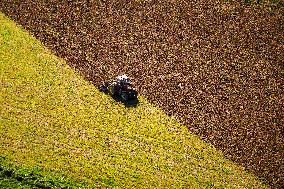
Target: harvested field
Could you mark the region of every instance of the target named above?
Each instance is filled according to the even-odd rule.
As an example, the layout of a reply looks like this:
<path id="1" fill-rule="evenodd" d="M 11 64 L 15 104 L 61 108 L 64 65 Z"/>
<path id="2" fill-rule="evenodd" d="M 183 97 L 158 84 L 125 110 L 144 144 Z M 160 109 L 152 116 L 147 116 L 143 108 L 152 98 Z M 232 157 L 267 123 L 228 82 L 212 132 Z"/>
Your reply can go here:
<path id="1" fill-rule="evenodd" d="M 226 154 L 229 158 L 242 165 L 275 188 L 279 188 L 283 183 L 284 174 L 283 165 L 283 85 L 284 35 L 283 16 L 264 7 L 233 3 L 222 3 L 218 1 L 130 1 L 126 3 L 122 1 L 76 1 L 61 3 L 55 0 L 51 1 L 24 1 L 13 2 L 1 0 L 0 10 L 22 25 L 32 33 L 59 56 L 63 57 L 70 65 L 78 70 L 96 85 L 106 79 L 112 78 L 121 73 L 125 73 L 133 77 L 135 83 L 141 94 L 154 104 L 160 107 L 183 123 L 187 125 L 190 130 L 205 138 Z"/>
<path id="2" fill-rule="evenodd" d="M 93 84 L 82 77 L 48 49 L 21 27 L 0 13 L 0 157 L 0 188 L 128 188 L 253 188 L 264 189 L 269 187 L 241 167 L 224 157 L 222 153 L 210 144 L 206 142 L 160 110 L 147 102 L 143 96 L 139 97 L 140 102 L 137 107 L 126 107 L 103 93 L 99 92 Z"/>

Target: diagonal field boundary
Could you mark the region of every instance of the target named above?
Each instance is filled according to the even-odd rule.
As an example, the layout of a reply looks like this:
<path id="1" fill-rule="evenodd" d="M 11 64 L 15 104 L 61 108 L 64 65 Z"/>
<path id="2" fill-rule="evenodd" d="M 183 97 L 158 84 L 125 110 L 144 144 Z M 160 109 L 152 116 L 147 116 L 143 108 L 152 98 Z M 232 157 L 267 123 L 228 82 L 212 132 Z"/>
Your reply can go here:
<path id="1" fill-rule="evenodd" d="M 197 136 L 155 107 L 150 104 L 141 96 L 138 108 L 127 108 L 100 92 L 89 82 L 85 80 L 62 60 L 55 56 L 37 40 L 6 17 L 1 12 L 0 17 L 0 113 L 0 155 L 12 163 L 15 167 L 31 169 L 35 167 L 43 170 L 42 175 L 48 177 L 64 177 L 86 182 L 91 186 L 100 187 L 135 188 L 268 188 L 255 177 L 247 172 L 242 168 L 224 157 L 222 153 L 209 144 L 203 141 Z"/>
<path id="2" fill-rule="evenodd" d="M 283 127 L 283 96 L 284 32 L 283 17 L 266 4 L 254 5 L 232 1 L 227 2 L 215 0 L 210 1 L 202 0 L 185 1 L 179 0 L 152 1 L 136 0 L 126 1 L 78 0 L 61 2 L 56 0 L 40 1 L 9 1 L 1 0 L 0 9 L 31 32 L 56 54 L 65 59 L 68 63 L 96 85 L 104 80 L 112 78 L 121 73 L 126 73 L 132 77 L 141 94 L 147 98 L 150 102 L 164 110 L 167 114 L 175 117 L 192 131 L 208 141 L 223 152 L 227 157 L 241 165 L 261 178 L 275 188 L 280 188 L 284 184 L 283 155 L 284 148 Z"/>

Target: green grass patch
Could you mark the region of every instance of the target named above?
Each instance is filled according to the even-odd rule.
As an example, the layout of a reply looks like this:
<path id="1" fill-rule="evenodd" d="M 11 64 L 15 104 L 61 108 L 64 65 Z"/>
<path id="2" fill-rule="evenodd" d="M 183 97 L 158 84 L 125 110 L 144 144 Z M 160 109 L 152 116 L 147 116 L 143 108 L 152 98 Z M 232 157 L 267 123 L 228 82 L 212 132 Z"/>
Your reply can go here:
<path id="1" fill-rule="evenodd" d="M 0 188 L 11 188 L 15 189 L 16 188 L 39 188 L 43 189 L 56 188 L 60 188 L 64 189 L 71 188 L 88 188 L 88 186 L 84 183 L 79 183 L 75 181 L 73 181 L 67 178 L 57 178 L 42 176 L 41 173 L 44 172 L 40 169 L 42 168 L 35 167 L 32 169 L 21 168 L 17 169 L 18 168 L 11 168 L 15 166 L 6 162 L 4 158 L 0 156 Z"/>
<path id="2" fill-rule="evenodd" d="M 64 177 L 81 182 L 86 182 L 89 186 L 127 188 L 267 188 L 260 181 L 240 167 L 227 159 L 211 145 L 205 142 L 157 108 L 148 103 L 144 98 L 140 97 L 140 105 L 136 108 L 126 108 L 108 96 L 98 91 L 95 87 L 66 65 L 64 61 L 55 56 L 31 35 L 0 13 L 0 105 L 0 154 L 12 163 L 16 169 L 30 169 L 39 168 L 41 176 L 48 178 Z"/>

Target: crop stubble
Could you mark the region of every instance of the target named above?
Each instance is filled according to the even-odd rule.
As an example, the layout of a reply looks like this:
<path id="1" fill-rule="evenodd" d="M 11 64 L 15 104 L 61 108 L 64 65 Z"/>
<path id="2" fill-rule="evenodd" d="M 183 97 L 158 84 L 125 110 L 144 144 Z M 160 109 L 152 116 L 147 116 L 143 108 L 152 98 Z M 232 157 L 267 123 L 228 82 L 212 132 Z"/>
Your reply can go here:
<path id="1" fill-rule="evenodd" d="M 146 97 L 150 101 L 178 119 L 190 129 L 222 150 L 226 156 L 242 165 L 248 170 L 262 178 L 274 188 L 279 188 L 283 183 L 284 174 L 283 165 L 283 84 L 284 36 L 283 17 L 265 7 L 255 7 L 233 2 L 229 3 L 214 1 L 106 1 L 79 0 L 62 2 L 57 0 L 41 1 L 9 1 L 1 0 L 0 9 L 31 32 L 59 56 L 67 60 L 68 64 L 82 73 L 85 77 L 96 85 L 105 80 L 113 78 L 119 74 L 125 73 L 131 76 L 140 94 Z"/>

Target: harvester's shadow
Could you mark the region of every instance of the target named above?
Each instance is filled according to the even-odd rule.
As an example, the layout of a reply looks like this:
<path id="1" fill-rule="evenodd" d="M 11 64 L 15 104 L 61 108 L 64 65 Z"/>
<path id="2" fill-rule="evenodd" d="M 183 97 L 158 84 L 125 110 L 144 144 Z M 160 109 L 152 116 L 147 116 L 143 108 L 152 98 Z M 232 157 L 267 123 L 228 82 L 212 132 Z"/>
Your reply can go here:
<path id="1" fill-rule="evenodd" d="M 117 102 L 124 104 L 125 107 L 128 108 L 136 108 L 138 106 L 139 102 L 138 98 L 134 100 L 123 101 L 120 97 L 116 96 L 114 96 L 108 95 L 110 96 Z"/>
<path id="2" fill-rule="evenodd" d="M 124 104 L 125 107 L 128 108 L 135 108 L 137 107 L 139 103 L 139 99 L 138 98 L 131 100 L 125 101 L 119 96 L 115 96 L 111 95 L 106 91 L 108 90 L 102 90 L 102 88 L 100 87 L 98 87 L 99 91 L 102 92 L 107 95 L 111 97 L 117 102 Z"/>

